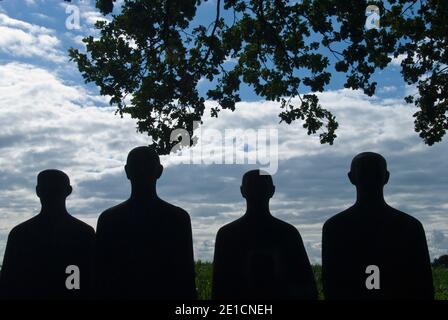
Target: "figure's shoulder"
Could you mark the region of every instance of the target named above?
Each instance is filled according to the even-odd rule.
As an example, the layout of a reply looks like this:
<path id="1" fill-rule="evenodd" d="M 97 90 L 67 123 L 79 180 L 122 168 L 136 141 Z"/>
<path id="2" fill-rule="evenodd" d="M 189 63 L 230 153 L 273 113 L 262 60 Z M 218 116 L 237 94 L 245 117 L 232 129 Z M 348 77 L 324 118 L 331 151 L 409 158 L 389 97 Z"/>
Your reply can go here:
<path id="1" fill-rule="evenodd" d="M 406 213 L 394 208 L 390 207 L 389 208 L 389 212 L 392 214 L 390 215 L 398 224 L 405 225 L 412 228 L 422 228 L 423 226 L 421 222 L 416 218 Z"/>
<path id="2" fill-rule="evenodd" d="M 349 225 L 357 225 L 363 220 L 363 216 L 359 214 L 358 210 L 353 206 L 331 217 L 324 223 L 323 228 L 324 232 L 326 230 L 341 228 L 345 228 Z M 422 228 L 421 222 L 417 219 L 408 214 L 388 206 L 380 216 L 379 215 L 380 219 L 384 219 L 388 224 L 399 225 L 400 227 L 417 228 Z"/>
<path id="3" fill-rule="evenodd" d="M 243 227 L 242 225 L 243 223 L 242 218 L 239 218 L 235 220 L 226 224 L 219 229 L 217 235 L 220 235 L 218 236 L 223 237 L 227 235 L 228 234 L 235 234 L 235 232 L 239 230 Z"/>
<path id="4" fill-rule="evenodd" d="M 106 224 L 111 222 L 115 222 L 126 217 L 126 215 L 129 209 L 129 205 L 128 201 L 124 201 L 124 202 L 107 209 L 101 213 L 98 219 L 98 225 Z"/>
<path id="5" fill-rule="evenodd" d="M 337 226 L 341 224 L 345 223 L 350 220 L 353 213 L 353 207 L 351 207 L 338 213 L 334 215 L 325 221 L 324 226 L 323 224 L 324 229 Z"/>
<path id="6" fill-rule="evenodd" d="M 300 234 L 297 228 L 293 225 L 287 222 L 282 220 L 275 217 L 273 217 L 273 224 L 275 227 L 277 229 L 282 232 L 294 235 Z"/>
<path id="7" fill-rule="evenodd" d="M 70 215 L 70 223 L 75 227 L 77 232 L 83 233 L 87 235 L 92 235 L 92 237 L 95 233 L 94 229 L 88 224 L 75 217 Z"/>
<path id="8" fill-rule="evenodd" d="M 190 216 L 187 211 L 181 208 L 161 199 L 159 199 L 159 205 L 161 209 L 161 210 L 165 216 L 168 215 L 170 219 L 174 219 L 182 222 L 186 222 L 190 223 Z"/>
<path id="9" fill-rule="evenodd" d="M 9 234 L 9 238 L 13 238 L 18 237 L 23 234 L 27 234 L 35 229 L 35 227 L 38 223 L 38 218 L 39 217 L 35 216 L 13 227 Z"/>

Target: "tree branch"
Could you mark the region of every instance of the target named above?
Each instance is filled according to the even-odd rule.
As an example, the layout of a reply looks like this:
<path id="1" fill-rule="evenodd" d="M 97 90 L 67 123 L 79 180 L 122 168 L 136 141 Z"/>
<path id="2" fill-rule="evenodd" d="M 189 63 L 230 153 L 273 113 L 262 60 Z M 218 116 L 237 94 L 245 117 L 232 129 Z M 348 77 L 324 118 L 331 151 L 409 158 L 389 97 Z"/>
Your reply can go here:
<path id="1" fill-rule="evenodd" d="M 214 26 L 211 33 L 210 38 L 214 37 L 219 21 L 220 17 L 220 10 L 221 0 L 217 0 L 216 15 Z M 202 69 L 207 61 L 211 53 L 211 47 L 210 45 L 198 69 L 193 75 L 193 79 L 198 73 L 202 72 Z"/>

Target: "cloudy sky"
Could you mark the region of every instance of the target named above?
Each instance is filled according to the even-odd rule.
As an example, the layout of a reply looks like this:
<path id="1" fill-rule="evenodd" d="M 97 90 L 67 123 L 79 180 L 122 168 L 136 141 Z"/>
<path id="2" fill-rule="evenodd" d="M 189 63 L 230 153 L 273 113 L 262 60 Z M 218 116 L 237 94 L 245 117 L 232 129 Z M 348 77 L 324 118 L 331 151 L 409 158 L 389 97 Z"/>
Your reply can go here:
<path id="1" fill-rule="evenodd" d="M 69 174 L 75 191 L 68 199 L 68 208 L 72 214 L 95 227 L 98 216 L 105 209 L 126 199 L 129 194 L 129 185 L 124 174 L 123 167 L 127 152 L 133 147 L 150 143 L 149 137 L 137 133 L 133 119 L 117 117 L 95 87 L 84 84 L 75 65 L 67 60 L 67 49 L 73 47 L 82 48 L 81 37 L 94 33 L 93 23 L 102 16 L 93 8 L 93 0 L 73 1 L 81 13 L 81 29 L 75 30 L 66 28 L 66 4 L 61 0 L 2 0 L 0 4 L 0 263 L 2 259 L 7 236 L 12 227 L 39 212 L 39 202 L 34 192 L 37 172 L 49 168 L 58 168 Z M 321 103 L 336 115 L 340 125 L 334 146 L 320 145 L 317 136 L 307 136 L 299 122 L 289 125 L 278 123 L 279 104 L 264 101 L 245 88 L 242 93 L 243 100 L 234 112 L 222 111 L 218 120 L 205 117 L 202 129 L 206 134 L 212 129 L 224 136 L 226 129 L 278 130 L 278 170 L 273 177 L 276 189 L 271 208 L 274 215 L 295 225 L 301 233 L 311 260 L 320 263 L 321 227 L 325 220 L 353 203 L 355 191 L 346 176 L 352 157 L 362 151 L 381 152 L 388 161 L 391 178 L 386 188 L 386 198 L 391 205 L 416 217 L 424 224 L 432 257 L 448 253 L 448 179 L 446 162 L 448 149 L 446 141 L 431 147 L 425 146 L 413 129 L 414 106 L 403 103 L 403 97 L 414 89 L 406 86 L 400 77 L 399 59 L 395 59 L 387 69 L 377 74 L 380 86 L 375 97 L 368 98 L 360 92 L 343 89 L 340 75 L 320 97 Z M 243 214 L 245 205 L 238 190 L 243 172 L 260 165 L 215 164 L 181 164 L 177 154 L 161 158 L 166 170 L 158 183 L 160 197 L 186 209 L 191 214 L 196 259 L 212 260 L 215 233 L 218 228 Z M 196 149 L 207 163 L 221 150 L 225 154 L 233 152 L 205 134 Z M 205 3 L 199 13 L 199 22 L 210 24 L 212 3 Z M 250 143 L 236 150 L 240 155 L 250 155 L 254 148 Z M 207 102 L 207 108 L 213 107 L 213 102 Z"/>

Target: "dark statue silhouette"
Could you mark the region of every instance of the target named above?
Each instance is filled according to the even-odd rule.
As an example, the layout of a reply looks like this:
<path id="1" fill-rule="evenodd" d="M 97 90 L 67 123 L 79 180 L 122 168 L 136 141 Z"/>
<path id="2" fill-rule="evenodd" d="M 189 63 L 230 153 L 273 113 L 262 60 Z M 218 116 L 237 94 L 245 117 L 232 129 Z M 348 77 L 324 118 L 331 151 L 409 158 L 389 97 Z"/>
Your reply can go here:
<path id="1" fill-rule="evenodd" d="M 368 152 L 357 155 L 353 160 L 348 176 L 352 184 L 356 186 L 357 194 L 356 203 L 348 209 L 332 217 L 324 224 L 322 245 L 323 281 L 324 294 L 326 299 L 433 299 L 434 294 L 430 261 L 425 234 L 421 223 L 416 219 L 389 206 L 385 201 L 383 195 L 383 188 L 389 179 L 386 161 L 381 155 L 375 153 Z M 369 275 L 365 269 L 371 265 L 377 266 L 379 270 L 378 287 L 367 289 L 366 280 Z"/>
<path id="2" fill-rule="evenodd" d="M 68 175 L 58 170 L 45 170 L 38 174 L 36 192 L 42 204 L 40 214 L 13 228 L 9 235 L 0 276 L 0 299 L 69 299 L 97 297 L 104 298 L 182 299 L 191 301 L 196 298 L 191 222 L 187 212 L 160 199 L 156 191 L 156 183 L 163 171 L 158 154 L 151 147 L 137 147 L 129 153 L 125 169 L 127 177 L 131 183 L 131 195 L 128 200 L 102 213 L 99 217 L 96 238 L 93 228 L 70 215 L 66 208 L 66 199 L 72 192 Z M 434 292 L 430 260 L 423 226 L 418 220 L 389 206 L 384 200 L 383 189 L 389 179 L 386 161 L 381 155 L 369 151 L 358 155 L 353 159 L 348 177 L 357 190 L 357 199 L 353 206 L 327 220 L 323 227 L 322 244 L 322 279 L 325 299 L 434 299 Z M 275 192 L 271 175 L 253 169 L 243 176 L 241 194 L 246 199 L 247 209 L 245 215 L 220 229 L 216 238 L 213 270 L 212 299 L 317 299 L 317 291 L 313 273 L 300 235 L 295 227 L 272 216 L 269 209 L 269 202 Z M 67 288 L 68 266 L 76 266 L 79 271 L 80 288 Z M 375 272 L 374 285 L 369 284 Z"/>
<path id="3" fill-rule="evenodd" d="M 192 237 L 190 218 L 187 212 L 160 199 L 156 192 L 156 181 L 162 175 L 163 167 L 156 152 L 151 147 L 137 147 L 129 153 L 125 168 L 126 174 L 131 183 L 131 195 L 128 200 L 103 212 L 99 218 L 97 229 L 97 283 L 99 296 L 103 298 L 174 299 L 195 299 L 196 295 Z"/>
<path id="4" fill-rule="evenodd" d="M 244 216 L 221 228 L 217 234 L 215 248 L 212 293 L 212 299 L 317 299 L 317 292 L 314 277 L 300 234 L 295 227 L 272 216 L 269 210 L 269 201 L 275 191 L 271 175 L 261 174 L 259 170 L 254 170 L 246 173 L 243 177 L 241 192 L 247 203 L 247 210 Z"/>
<path id="5" fill-rule="evenodd" d="M 7 299 L 53 299 L 88 298 L 91 293 L 92 284 L 94 232 L 93 228 L 73 217 L 67 212 L 65 202 L 72 190 L 68 176 L 60 170 L 45 170 L 38 174 L 36 191 L 42 206 L 39 214 L 13 228 L 9 235 L 0 276 L 0 296 Z M 74 265 L 79 269 L 79 288 L 69 290 L 66 285 L 66 281 L 72 272 L 66 273 L 67 267 Z"/>

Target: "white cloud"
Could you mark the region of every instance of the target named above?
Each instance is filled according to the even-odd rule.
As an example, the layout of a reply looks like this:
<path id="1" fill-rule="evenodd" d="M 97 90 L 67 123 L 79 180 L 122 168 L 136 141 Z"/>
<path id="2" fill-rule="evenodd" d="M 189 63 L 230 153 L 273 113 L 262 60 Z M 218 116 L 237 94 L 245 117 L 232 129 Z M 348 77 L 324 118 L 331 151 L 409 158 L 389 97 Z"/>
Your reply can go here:
<path id="1" fill-rule="evenodd" d="M 83 40 L 84 36 L 78 35 L 77 36 L 73 36 L 72 38 L 74 42 L 75 43 L 79 46 L 85 48 L 85 43 L 81 40 Z M 70 35 L 68 32 L 67 34 L 70 36 Z"/>
<path id="2" fill-rule="evenodd" d="M 379 87 L 379 92 L 382 93 L 388 93 L 397 91 L 397 87 L 395 86 L 384 86 L 380 88 Z"/>
<path id="3" fill-rule="evenodd" d="M 67 59 L 59 48 L 61 44 L 59 39 L 55 35 L 53 30 L 23 21 L 11 18 L 4 13 L 0 13 L 0 34 L 2 35 L 0 38 L 0 51 L 8 54 L 14 57 L 37 57 L 55 62 L 63 62 Z"/>
<path id="4" fill-rule="evenodd" d="M 25 0 L 25 2 L 28 6 L 32 6 L 36 5 L 36 4 L 35 0 Z"/>
<path id="5" fill-rule="evenodd" d="M 65 2 L 61 2 L 60 5 L 64 10 L 66 12 L 67 7 L 76 7 L 79 13 L 80 23 L 80 30 L 77 30 L 84 34 L 94 34 L 94 35 L 98 33 L 94 26 L 97 21 L 110 21 L 110 18 L 104 16 L 95 6 L 95 1 L 84 0 L 84 1 L 69 3 Z M 71 10 L 68 12 L 72 12 Z"/>
<path id="6" fill-rule="evenodd" d="M 227 128 L 253 129 L 270 127 L 279 129 L 279 171 L 274 177 L 277 192 L 272 202 L 272 212 L 277 216 L 295 225 L 301 232 L 312 261 L 319 262 L 320 256 L 321 226 L 326 219 L 351 204 L 354 198 L 354 190 L 345 176 L 351 159 L 358 152 L 369 150 L 383 153 L 388 160 L 392 176 L 386 191 L 389 203 L 421 219 L 429 236 L 435 230 L 448 233 L 446 190 L 448 179 L 445 161 L 448 150 L 446 142 L 430 148 L 424 145 L 413 130 L 412 108 L 400 100 L 369 98 L 358 91 L 338 90 L 320 94 L 321 103 L 337 115 L 340 126 L 335 146 L 321 145 L 316 136 L 308 137 L 298 121 L 290 125 L 278 124 L 279 103 L 270 102 L 240 102 L 236 112 L 223 111 L 217 120 L 205 116 L 203 129 L 212 128 L 222 132 Z M 67 202 L 70 212 L 95 226 L 97 217 L 102 210 L 123 200 L 128 196 L 129 186 L 123 171 L 123 165 L 128 151 L 135 146 L 149 143 L 149 137 L 136 133 L 133 119 L 116 117 L 112 108 L 104 107 L 106 99 L 92 95 L 81 87 L 69 85 L 47 70 L 31 65 L 10 63 L 0 66 L 0 227 L 0 257 L 6 234 L 16 224 L 37 213 L 39 206 L 34 190 L 36 176 L 39 171 L 52 167 L 66 171 L 71 178 L 75 190 Z M 172 157 L 162 157 L 166 169 L 159 183 L 160 195 L 167 200 L 188 210 L 192 217 L 196 258 L 211 259 L 215 234 L 219 227 L 244 213 L 244 203 L 239 191 L 240 180 L 243 173 L 254 166 L 228 165 L 175 165 Z M 441 252 L 440 246 L 429 237 L 433 256 Z M 206 151 L 217 147 L 206 143 L 203 147 Z M 208 109 L 214 103 L 207 103 Z"/>
<path id="7" fill-rule="evenodd" d="M 81 16 L 86 22 L 87 24 L 92 26 L 98 21 L 109 21 L 109 19 L 108 19 L 101 14 L 98 10 L 84 10 L 86 11 L 82 11 Z"/>
<path id="8" fill-rule="evenodd" d="M 435 229 L 437 230 L 433 230 L 431 235 L 430 242 L 431 249 L 433 250 L 435 256 L 437 257 L 443 255 L 447 255 L 448 253 L 448 237 L 443 230 L 439 230 Z"/>
<path id="9" fill-rule="evenodd" d="M 280 110 L 279 103 L 266 101 L 250 102 L 239 102 L 236 113 L 224 109 L 219 115 L 218 121 L 206 121 L 202 127 L 202 131 L 213 129 L 224 134 L 226 129 L 244 129 L 273 128 L 278 130 L 279 142 L 279 160 L 285 160 L 297 157 L 315 155 L 325 153 L 330 150 L 335 153 L 347 155 L 352 154 L 358 150 L 368 149 L 375 145 L 379 151 L 388 152 L 402 152 L 398 150 L 389 150 L 386 142 L 396 140 L 405 141 L 416 137 L 413 127 L 412 119 L 413 109 L 398 99 L 393 100 L 389 99 L 368 98 L 360 91 L 355 91 L 345 89 L 319 94 L 321 104 L 335 114 L 340 125 L 337 132 L 338 136 L 333 147 L 320 144 L 317 136 L 308 136 L 300 120 L 290 125 L 278 123 Z M 194 147 L 193 150 L 201 148 L 203 153 L 208 154 L 217 147 L 211 143 Z M 410 151 L 419 150 L 425 146 L 417 142 Z M 299 99 L 293 99 L 291 104 L 298 105 Z M 208 103 L 209 108 L 216 103 Z M 230 148 L 225 152 L 233 152 Z M 363 135 L 358 134 L 363 131 Z"/>
<path id="10" fill-rule="evenodd" d="M 405 54 L 401 54 L 396 57 L 392 56 L 390 56 L 391 60 L 390 64 L 394 66 L 401 66 L 401 64 L 407 57 L 407 55 Z"/>
<path id="11" fill-rule="evenodd" d="M 33 15 L 33 16 L 45 21 L 54 21 L 54 18 L 42 13 L 36 12 L 31 14 Z"/>
<path id="12" fill-rule="evenodd" d="M 136 145 L 148 143 L 147 138 L 135 132 L 135 123 L 129 119 L 122 119 L 114 114 L 114 110 L 108 107 L 98 108 L 101 99 L 91 96 L 83 88 L 67 85 L 46 70 L 29 65 L 12 63 L 0 67 L 0 126 L 2 130 L 0 136 L 0 146 L 2 150 L 0 161 L 0 169 L 6 189 L 2 189 L 0 197 L 7 197 L 8 201 L 3 201 L 0 210 L 1 225 L 11 227 L 22 216 L 16 216 L 17 211 L 10 208 L 21 208 L 30 215 L 36 210 L 37 203 L 33 194 L 33 187 L 36 174 L 45 168 L 56 167 L 66 171 L 72 178 L 75 185 L 81 180 L 93 178 L 98 179 L 102 175 L 121 169 L 127 150 Z M 81 207 L 86 200 L 76 199 L 76 192 L 72 198 Z M 86 214 L 98 213 L 91 211 Z M 22 198 L 26 194 L 26 199 Z"/>

